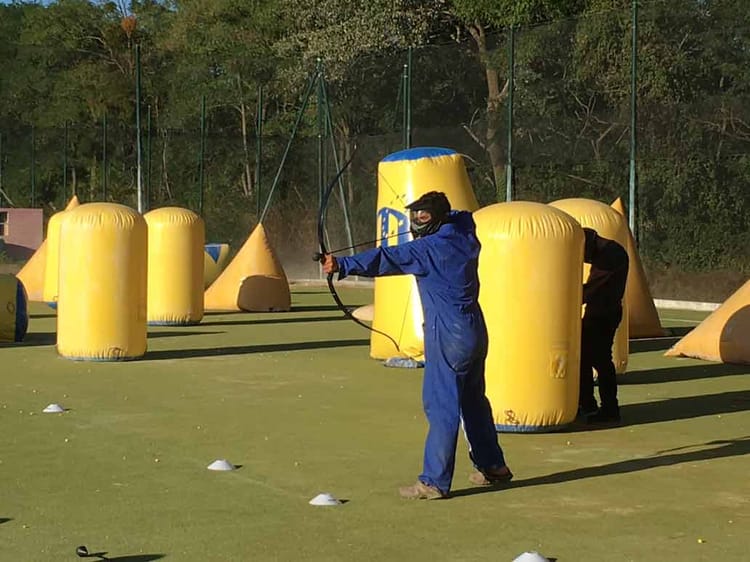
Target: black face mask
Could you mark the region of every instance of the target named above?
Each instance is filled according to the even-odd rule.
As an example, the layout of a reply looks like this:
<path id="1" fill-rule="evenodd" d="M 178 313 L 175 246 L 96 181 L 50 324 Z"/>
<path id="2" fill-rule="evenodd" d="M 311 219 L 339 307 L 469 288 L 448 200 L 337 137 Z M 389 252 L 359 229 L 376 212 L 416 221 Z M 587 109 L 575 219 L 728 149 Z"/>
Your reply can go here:
<path id="1" fill-rule="evenodd" d="M 410 213 L 410 231 L 415 239 L 436 233 L 447 220 L 451 209 L 450 203 L 444 193 L 433 191 L 425 194 L 416 201 L 406 206 Z M 430 221 L 419 223 L 415 221 L 416 215 L 420 210 L 429 212 L 431 217 Z"/>
<path id="2" fill-rule="evenodd" d="M 441 220 L 437 220 L 433 218 L 433 219 L 427 222 L 419 224 L 410 220 L 410 230 L 414 239 L 433 234 L 438 231 L 441 225 L 443 224 Z"/>

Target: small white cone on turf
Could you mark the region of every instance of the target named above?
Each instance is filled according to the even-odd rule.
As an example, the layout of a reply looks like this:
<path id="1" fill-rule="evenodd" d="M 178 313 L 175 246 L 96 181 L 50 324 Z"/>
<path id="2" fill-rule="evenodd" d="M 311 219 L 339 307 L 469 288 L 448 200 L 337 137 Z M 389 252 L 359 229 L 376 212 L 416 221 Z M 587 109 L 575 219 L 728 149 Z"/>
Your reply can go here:
<path id="1" fill-rule="evenodd" d="M 309 505 L 320 506 L 331 506 L 340 505 L 341 501 L 337 499 L 329 493 L 322 493 L 319 494 L 309 501 Z"/>
<path id="2" fill-rule="evenodd" d="M 43 413 L 61 413 L 65 411 L 63 407 L 60 405 L 56 403 L 52 403 L 47 406 L 43 409 Z"/>
<path id="3" fill-rule="evenodd" d="M 544 557 L 534 550 L 530 552 L 525 552 L 513 560 L 513 562 L 549 562 L 548 558 Z"/>
<path id="4" fill-rule="evenodd" d="M 209 470 L 218 471 L 230 471 L 235 470 L 236 467 L 224 459 L 218 459 L 213 462 L 207 467 Z"/>

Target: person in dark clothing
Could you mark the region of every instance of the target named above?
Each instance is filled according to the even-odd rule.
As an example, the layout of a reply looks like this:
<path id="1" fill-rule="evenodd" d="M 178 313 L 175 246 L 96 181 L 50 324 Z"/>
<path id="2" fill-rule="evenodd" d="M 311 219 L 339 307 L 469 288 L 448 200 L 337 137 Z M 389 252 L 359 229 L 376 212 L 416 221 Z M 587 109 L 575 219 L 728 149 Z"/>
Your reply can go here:
<path id="1" fill-rule="evenodd" d="M 478 300 L 479 286 L 477 266 L 480 247 L 471 213 L 464 211 L 452 211 L 445 193 L 430 191 L 406 207 L 410 212 L 410 227 L 414 240 L 396 246 L 375 248 L 347 257 L 321 256 L 325 273 L 339 272 L 339 279 L 352 275 L 372 277 L 405 274 L 415 275 L 424 313 L 425 367 L 422 396 L 424 410 L 429 424 L 424 453 L 423 470 L 415 484 L 399 489 L 401 497 L 413 499 L 435 499 L 448 497 L 453 479 L 458 432 L 462 421 L 469 446 L 471 459 L 478 471 L 469 477 L 474 484 L 495 485 L 510 481 L 513 476 L 506 464 L 496 433 L 490 404 L 485 394 L 485 375 L 484 368 L 488 342 L 486 325 Z"/>
<path id="2" fill-rule="evenodd" d="M 622 301 L 625 291 L 629 262 L 627 251 L 618 242 L 599 236 L 594 229 L 584 228 L 585 239 L 584 262 L 591 264 L 590 274 L 583 288 L 583 301 L 586 306 L 582 324 L 579 411 L 587 417 L 587 423 L 607 423 L 620 421 L 615 367 L 612 358 L 612 348 L 616 331 L 622 319 Z M 594 396 L 593 367 L 597 370 L 601 406 L 599 407 Z"/>

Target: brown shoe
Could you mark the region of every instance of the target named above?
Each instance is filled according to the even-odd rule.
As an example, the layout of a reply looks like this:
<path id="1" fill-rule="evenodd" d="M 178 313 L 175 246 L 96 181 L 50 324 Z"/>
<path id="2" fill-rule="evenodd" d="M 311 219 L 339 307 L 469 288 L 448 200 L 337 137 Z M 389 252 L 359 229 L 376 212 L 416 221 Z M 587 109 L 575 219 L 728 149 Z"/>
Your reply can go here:
<path id="1" fill-rule="evenodd" d="M 448 496 L 437 488 L 426 484 L 418 480 L 414 485 L 400 488 L 399 493 L 402 498 L 409 499 L 425 499 L 429 500 L 446 498 Z"/>
<path id="2" fill-rule="evenodd" d="M 469 477 L 470 482 L 476 485 L 483 486 L 498 486 L 509 482 L 513 479 L 513 474 L 507 466 L 503 466 L 479 471 L 472 473 Z"/>

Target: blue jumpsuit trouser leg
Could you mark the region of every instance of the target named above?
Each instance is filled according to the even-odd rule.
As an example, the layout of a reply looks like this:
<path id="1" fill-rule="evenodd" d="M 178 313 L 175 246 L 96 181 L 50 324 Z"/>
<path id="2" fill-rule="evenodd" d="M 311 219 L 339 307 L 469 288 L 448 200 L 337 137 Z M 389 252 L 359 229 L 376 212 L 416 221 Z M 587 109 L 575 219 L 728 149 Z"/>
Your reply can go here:
<path id="1" fill-rule="evenodd" d="M 450 491 L 454 471 L 458 432 L 462 416 L 474 463 L 481 469 L 505 465 L 502 451 L 498 444 L 490 406 L 485 395 L 484 370 L 484 355 L 480 356 L 468 363 L 466 370 L 456 371 L 446 361 L 441 352 L 430 354 L 426 362 L 423 385 L 423 404 L 429 427 L 425 445 L 423 471 L 418 480 L 436 487 L 446 493 Z"/>

